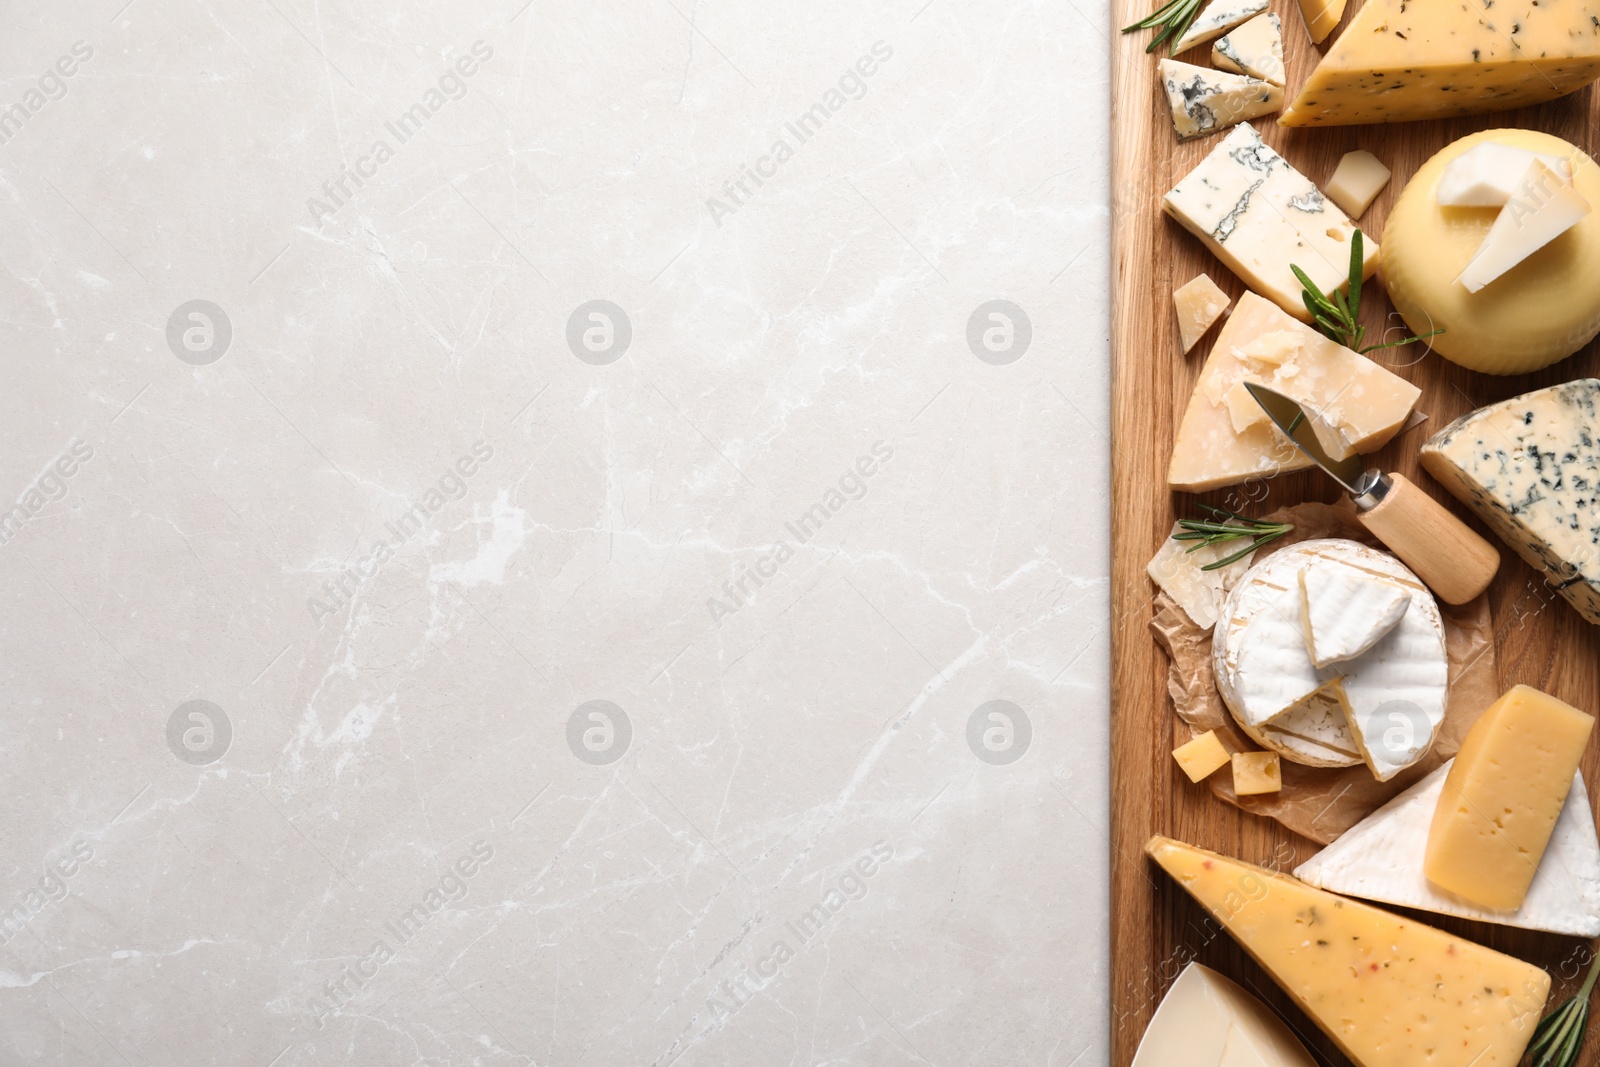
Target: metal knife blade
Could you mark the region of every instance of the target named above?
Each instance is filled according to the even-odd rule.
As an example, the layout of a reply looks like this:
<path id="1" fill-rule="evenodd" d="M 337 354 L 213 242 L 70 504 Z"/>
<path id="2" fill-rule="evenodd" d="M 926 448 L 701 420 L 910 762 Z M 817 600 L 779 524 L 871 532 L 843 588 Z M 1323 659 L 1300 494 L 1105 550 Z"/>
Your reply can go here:
<path id="1" fill-rule="evenodd" d="M 1371 483 L 1382 476 L 1377 472 L 1366 472 L 1360 457 L 1356 454 L 1340 461 L 1330 457 L 1316 434 L 1312 421 L 1315 415 L 1296 401 L 1265 386 L 1246 381 L 1245 387 L 1275 424 L 1305 455 L 1332 477 L 1354 497 L 1360 498 L 1372 488 Z"/>

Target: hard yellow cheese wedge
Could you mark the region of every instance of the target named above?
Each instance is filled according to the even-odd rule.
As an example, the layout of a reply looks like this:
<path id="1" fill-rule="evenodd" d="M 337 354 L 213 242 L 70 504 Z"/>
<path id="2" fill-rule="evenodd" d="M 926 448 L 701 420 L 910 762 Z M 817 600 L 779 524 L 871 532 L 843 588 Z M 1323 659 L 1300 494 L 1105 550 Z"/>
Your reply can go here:
<path id="1" fill-rule="evenodd" d="M 1600 77 L 1600 3 L 1595 0 L 1541 0 L 1537 3 L 1495 5 L 1459 0 L 1367 0 L 1304 84 L 1298 97 L 1278 120 L 1284 126 L 1344 125 L 1434 119 L 1524 107 L 1565 95 Z"/>
<path id="2" fill-rule="evenodd" d="M 1247 424 L 1235 421 L 1235 412 L 1255 414 L 1260 406 L 1242 403 L 1234 388 L 1246 380 L 1266 385 L 1305 404 L 1331 423 L 1326 436 L 1318 426 L 1319 437 L 1336 457 L 1376 450 L 1389 440 L 1406 421 L 1421 391 L 1370 359 L 1341 346 L 1284 313 L 1272 302 L 1246 291 L 1218 336 L 1179 426 L 1167 477 L 1170 488 L 1201 491 L 1312 465 L 1310 461 L 1265 418 Z M 1230 392 L 1237 402 L 1230 409 Z"/>
<path id="3" fill-rule="evenodd" d="M 1159 836 L 1151 838 L 1145 850 L 1218 921 L 1358 1067 L 1515 1067 L 1528 1043 L 1549 993 L 1550 981 L 1544 970 L 1414 921 L 1310 887 L 1294 878 Z"/>
<path id="4" fill-rule="evenodd" d="M 1426 877 L 1438 887 L 1486 908 L 1511 911 L 1522 905 L 1569 791 L 1595 721 L 1591 716 L 1530 686 L 1518 685 L 1501 697 L 1469 730 L 1447 778 L 1430 829 L 1425 864 Z"/>

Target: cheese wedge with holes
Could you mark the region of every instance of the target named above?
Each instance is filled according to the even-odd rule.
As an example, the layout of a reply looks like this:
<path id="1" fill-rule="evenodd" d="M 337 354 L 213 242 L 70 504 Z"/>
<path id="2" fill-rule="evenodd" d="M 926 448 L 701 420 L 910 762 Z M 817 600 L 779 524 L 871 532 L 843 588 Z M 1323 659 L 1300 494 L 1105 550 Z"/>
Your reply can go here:
<path id="1" fill-rule="evenodd" d="M 1300 571 L 1301 619 L 1306 646 L 1316 667 L 1324 668 L 1338 662 L 1352 660 L 1364 654 L 1395 627 L 1411 603 L 1410 592 L 1391 582 L 1352 569 L 1309 566 Z"/>
<path id="2" fill-rule="evenodd" d="M 1516 1067 L 1549 996 L 1550 978 L 1542 969 L 1407 918 L 1325 892 L 1285 875 L 1159 836 L 1147 842 L 1146 851 L 1247 951 L 1356 1065 L 1366 1067 Z"/>
<path id="3" fill-rule="evenodd" d="M 1341 346 L 1283 313 L 1272 303 L 1252 293 L 1244 293 L 1218 336 L 1180 423 L 1168 471 L 1170 488 L 1198 492 L 1311 466 L 1311 461 L 1266 419 L 1256 420 L 1236 429 L 1235 419 L 1251 419 L 1251 409 L 1239 402 L 1249 395 L 1229 394 L 1246 380 L 1269 386 L 1320 413 L 1331 424 L 1326 446 L 1336 457 L 1374 451 L 1389 441 L 1404 425 L 1421 391 L 1370 359 Z"/>
<path id="4" fill-rule="evenodd" d="M 1477 921 L 1588 938 L 1600 936 L 1600 846 L 1586 788 L 1580 774 L 1574 777 L 1548 846 L 1521 907 L 1514 911 L 1491 910 L 1470 904 L 1429 884 L 1423 862 L 1433 818 L 1452 760 L 1367 817 L 1294 871 L 1295 876 L 1311 885 L 1345 895 Z"/>

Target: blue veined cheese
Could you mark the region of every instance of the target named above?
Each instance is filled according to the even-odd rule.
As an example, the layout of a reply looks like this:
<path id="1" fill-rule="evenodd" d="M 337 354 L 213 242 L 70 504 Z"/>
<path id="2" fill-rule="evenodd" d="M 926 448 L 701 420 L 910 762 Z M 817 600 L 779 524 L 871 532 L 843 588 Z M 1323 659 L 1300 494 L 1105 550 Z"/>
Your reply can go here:
<path id="1" fill-rule="evenodd" d="M 1267 10 L 1268 0 L 1214 0 L 1195 19 L 1180 38 L 1170 47 L 1170 54 L 1174 56 L 1216 37 Z"/>
<path id="2" fill-rule="evenodd" d="M 1253 77 L 1204 68 L 1164 58 L 1159 64 L 1160 77 L 1168 99 L 1174 126 L 1180 138 L 1186 140 L 1216 132 L 1240 122 L 1274 112 L 1281 107 L 1284 93 L 1281 87 Z"/>
<path id="3" fill-rule="evenodd" d="M 1203 241 L 1211 252 L 1254 290 L 1302 321 L 1311 321 L 1290 264 L 1299 266 L 1325 294 L 1347 285 L 1354 223 L 1311 182 L 1264 142 L 1252 126 L 1245 124 L 1234 127 L 1215 149 L 1164 197 L 1162 208 Z M 1364 239 L 1363 277 L 1370 277 L 1379 265 L 1378 241 Z"/>
<path id="4" fill-rule="evenodd" d="M 1247 75 L 1280 86 L 1285 85 L 1286 79 L 1282 48 L 1281 21 L 1276 13 L 1268 12 L 1254 17 L 1216 41 L 1212 51 L 1212 63 L 1220 69 Z"/>
<path id="5" fill-rule="evenodd" d="M 1422 465 L 1534 568 L 1591 623 L 1600 623 L 1600 380 L 1590 378 L 1557 385 L 1474 411 L 1445 427 L 1422 447 Z"/>

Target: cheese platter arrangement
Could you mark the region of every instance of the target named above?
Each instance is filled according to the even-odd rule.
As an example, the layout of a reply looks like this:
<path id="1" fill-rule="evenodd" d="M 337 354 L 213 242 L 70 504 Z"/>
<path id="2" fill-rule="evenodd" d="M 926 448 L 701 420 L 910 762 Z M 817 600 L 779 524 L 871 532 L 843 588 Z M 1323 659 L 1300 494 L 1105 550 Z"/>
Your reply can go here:
<path id="1" fill-rule="evenodd" d="M 1167 0 L 1116 0 L 1113 57 L 1112 1064 L 1116 1067 L 1600 1065 L 1600 1035 L 1587 1035 L 1600 932 L 1600 849 L 1593 792 L 1600 767 L 1600 342 L 1600 9 L 1600 0 Z"/>

